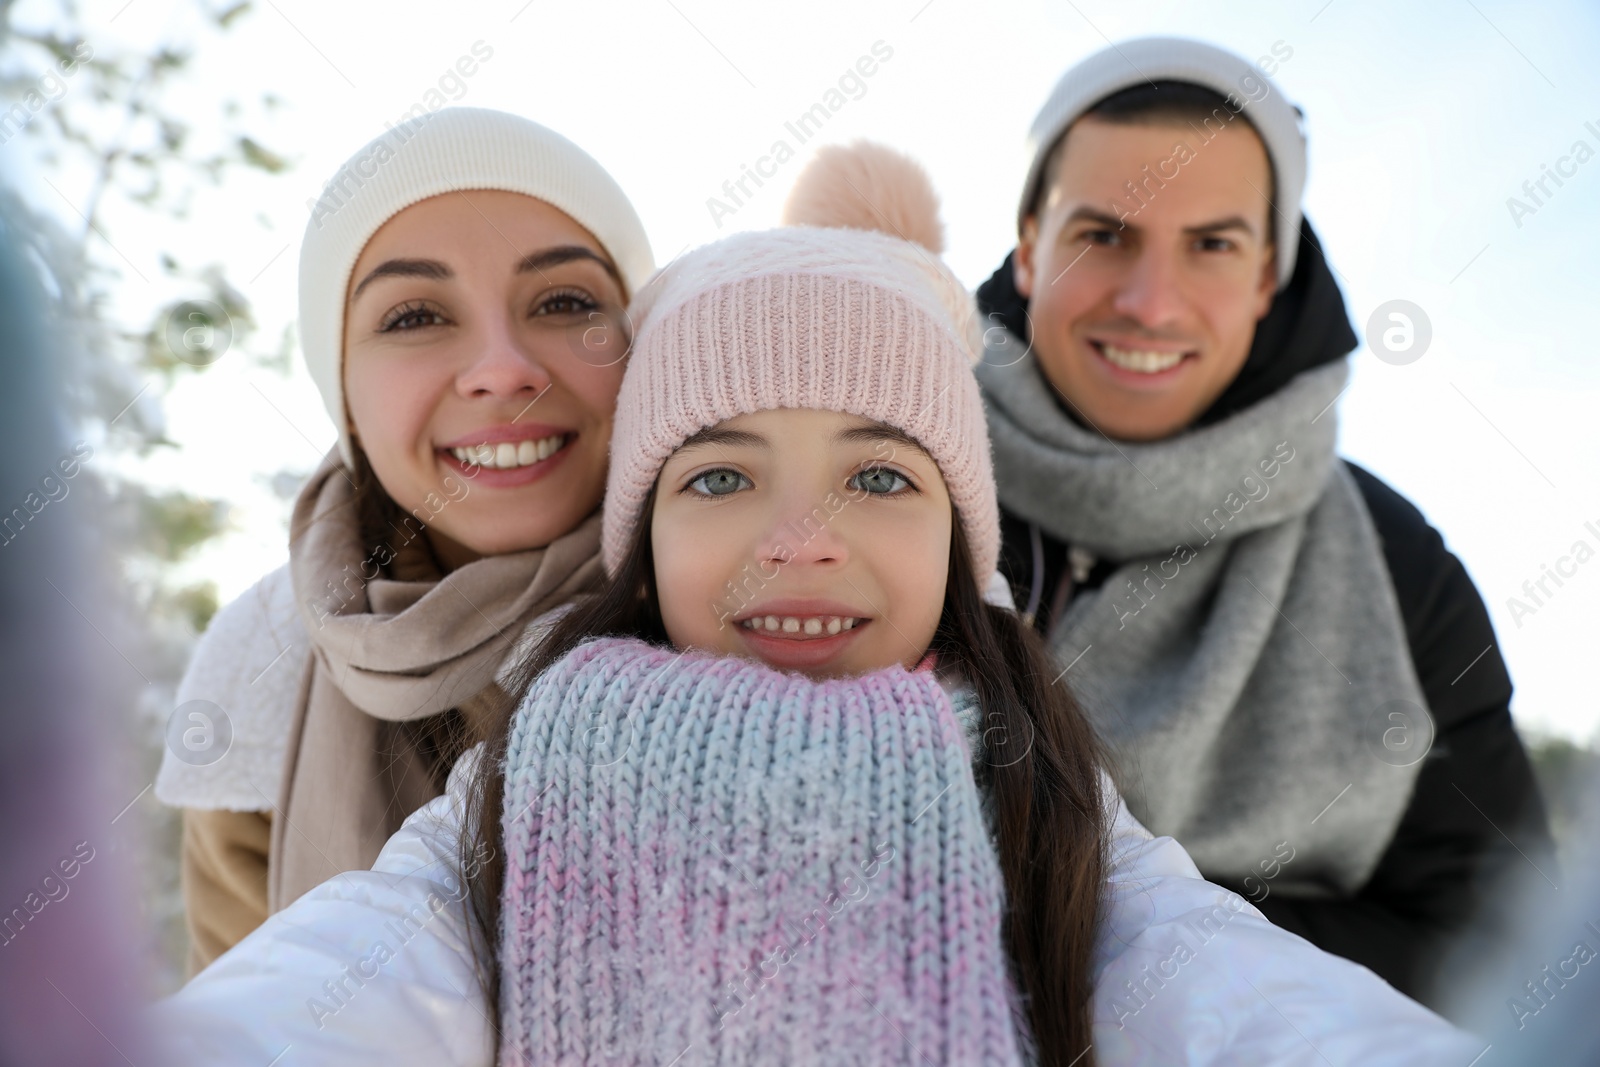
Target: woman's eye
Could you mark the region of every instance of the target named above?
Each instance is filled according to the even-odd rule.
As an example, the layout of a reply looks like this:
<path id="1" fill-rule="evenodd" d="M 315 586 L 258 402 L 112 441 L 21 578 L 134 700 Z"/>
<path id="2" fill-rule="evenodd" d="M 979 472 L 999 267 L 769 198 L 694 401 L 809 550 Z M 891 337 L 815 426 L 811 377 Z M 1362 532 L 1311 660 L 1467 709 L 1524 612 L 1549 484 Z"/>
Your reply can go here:
<path id="1" fill-rule="evenodd" d="M 379 327 L 379 332 L 403 331 L 444 324 L 447 320 L 437 311 L 424 305 L 403 305 L 392 312 Z"/>
<path id="2" fill-rule="evenodd" d="M 705 472 L 690 482 L 689 487 L 704 495 L 713 497 L 729 495 L 750 484 L 748 479 L 736 471 L 724 469 Z"/>
<path id="3" fill-rule="evenodd" d="M 569 315 L 592 311 L 598 307 L 597 303 L 585 294 L 574 292 L 564 292 L 549 295 L 536 306 L 533 312 L 534 316 L 549 315 Z"/>
<path id="4" fill-rule="evenodd" d="M 856 473 L 849 482 L 850 487 L 875 495 L 889 495 L 900 491 L 911 486 L 910 480 L 897 471 L 889 468 L 873 468 Z"/>

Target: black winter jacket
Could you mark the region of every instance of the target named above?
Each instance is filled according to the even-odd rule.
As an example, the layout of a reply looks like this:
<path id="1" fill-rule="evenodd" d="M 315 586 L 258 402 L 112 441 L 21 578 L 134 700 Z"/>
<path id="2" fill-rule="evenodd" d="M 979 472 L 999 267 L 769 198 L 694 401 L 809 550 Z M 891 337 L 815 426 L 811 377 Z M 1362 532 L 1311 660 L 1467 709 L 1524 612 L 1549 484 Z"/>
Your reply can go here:
<path id="1" fill-rule="evenodd" d="M 1485 607 L 1465 569 L 1415 506 L 1368 471 L 1349 463 L 1377 529 L 1406 630 L 1411 656 L 1437 730 L 1403 818 L 1369 881 L 1355 896 L 1341 901 L 1288 899 L 1270 894 L 1256 905 L 1273 921 L 1329 951 L 1367 966 L 1406 994 L 1437 1007 L 1436 972 L 1445 955 L 1463 939 L 1492 943 L 1511 932 L 1506 893 L 1517 876 L 1533 868 L 1557 879 L 1546 814 L 1526 752 L 1514 728 L 1509 708 L 1512 686 Z M 1002 510 L 1003 549 L 1001 566 L 1019 606 L 1026 603 L 1034 582 L 1029 523 Z M 1066 566 L 1067 545 L 1043 532 L 1043 590 L 1056 590 Z M 1115 566 L 1101 561 L 1077 589 L 1098 587 Z M 1043 597 L 1035 623 L 1042 634 L 1050 627 L 1050 595 Z M 1206 875 L 1250 898 L 1247 886 Z"/>

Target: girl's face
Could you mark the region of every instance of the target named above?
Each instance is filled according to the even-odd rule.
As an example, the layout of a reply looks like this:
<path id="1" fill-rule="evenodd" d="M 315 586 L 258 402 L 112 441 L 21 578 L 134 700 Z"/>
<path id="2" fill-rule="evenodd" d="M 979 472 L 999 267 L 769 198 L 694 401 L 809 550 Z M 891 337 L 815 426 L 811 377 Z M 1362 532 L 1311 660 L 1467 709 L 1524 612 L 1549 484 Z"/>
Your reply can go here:
<path id="1" fill-rule="evenodd" d="M 624 289 L 614 266 L 595 238 L 563 212 L 531 196 L 501 191 L 477 190 L 442 194 L 408 207 L 387 221 L 367 243 L 352 272 L 346 308 L 343 367 L 345 394 L 353 432 L 383 487 L 401 507 L 426 523 L 434 548 L 451 568 L 481 556 L 544 546 L 576 527 L 599 504 L 603 491 L 614 408 L 628 342 Z"/>
<path id="2" fill-rule="evenodd" d="M 730 418 L 690 439 L 666 461 L 657 484 L 651 531 L 655 580 L 664 625 L 674 646 L 749 657 L 817 678 L 858 674 L 898 664 L 913 668 L 926 653 L 942 614 L 951 542 L 952 505 L 938 467 L 922 448 L 898 431 L 862 417 L 817 410 L 781 409 Z"/>

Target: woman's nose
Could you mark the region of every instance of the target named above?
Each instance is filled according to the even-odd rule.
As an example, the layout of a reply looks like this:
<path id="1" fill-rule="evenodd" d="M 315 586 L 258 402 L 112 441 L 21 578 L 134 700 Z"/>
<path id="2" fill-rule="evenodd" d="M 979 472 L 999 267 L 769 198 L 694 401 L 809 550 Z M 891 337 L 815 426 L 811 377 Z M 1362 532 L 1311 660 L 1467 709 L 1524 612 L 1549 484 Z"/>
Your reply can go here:
<path id="1" fill-rule="evenodd" d="M 457 377 L 457 390 L 463 397 L 512 397 L 525 393 L 531 395 L 542 392 L 551 385 L 551 377 L 542 364 L 516 337 L 506 322 L 487 327 L 476 339 L 467 366 Z"/>

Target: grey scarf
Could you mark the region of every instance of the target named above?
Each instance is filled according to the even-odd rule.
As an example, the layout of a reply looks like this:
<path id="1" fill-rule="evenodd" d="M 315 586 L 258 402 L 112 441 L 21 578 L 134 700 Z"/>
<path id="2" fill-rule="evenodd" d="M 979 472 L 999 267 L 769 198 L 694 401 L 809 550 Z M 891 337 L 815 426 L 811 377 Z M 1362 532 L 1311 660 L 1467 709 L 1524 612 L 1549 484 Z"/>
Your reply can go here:
<path id="1" fill-rule="evenodd" d="M 1052 650 L 1116 758 L 1117 780 L 1131 811 L 1156 834 L 1176 837 L 1207 876 L 1220 881 L 1272 878 L 1272 891 L 1305 897 L 1349 896 L 1365 884 L 1401 818 L 1432 731 L 1376 530 L 1348 470 L 1335 456 L 1335 401 L 1349 373 L 1343 360 L 1300 374 L 1279 392 L 1220 423 L 1153 443 L 1117 442 L 1078 425 L 1057 404 L 1033 357 L 1015 360 L 1015 338 L 990 352 L 978 370 L 992 435 L 999 497 L 1006 508 L 1078 549 L 1119 564 L 1102 586 L 1074 597 L 1050 634 Z"/>

